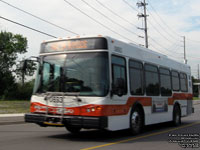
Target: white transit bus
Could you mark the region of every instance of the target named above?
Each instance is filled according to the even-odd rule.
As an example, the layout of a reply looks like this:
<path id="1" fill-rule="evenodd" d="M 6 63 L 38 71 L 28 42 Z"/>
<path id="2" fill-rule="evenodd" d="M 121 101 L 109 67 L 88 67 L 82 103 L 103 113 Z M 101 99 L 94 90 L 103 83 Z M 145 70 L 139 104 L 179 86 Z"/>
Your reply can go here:
<path id="1" fill-rule="evenodd" d="M 171 59 L 164 55 L 136 45 L 123 42 L 110 37 L 98 35 L 99 36 L 88 36 L 57 39 L 46 41 L 41 44 L 41 50 L 38 59 L 39 64 L 33 94 L 31 100 L 30 113 L 25 115 L 25 121 L 38 124 L 43 127 L 50 126 L 65 126 L 67 130 L 73 133 L 78 132 L 83 128 L 89 129 L 91 128 L 104 129 L 112 131 L 125 129 L 129 129 L 134 135 L 141 131 L 143 126 L 158 123 L 171 121 L 176 126 L 181 124 L 181 117 L 186 116 L 194 112 L 192 100 L 192 90 L 191 71 L 190 66 Z"/>

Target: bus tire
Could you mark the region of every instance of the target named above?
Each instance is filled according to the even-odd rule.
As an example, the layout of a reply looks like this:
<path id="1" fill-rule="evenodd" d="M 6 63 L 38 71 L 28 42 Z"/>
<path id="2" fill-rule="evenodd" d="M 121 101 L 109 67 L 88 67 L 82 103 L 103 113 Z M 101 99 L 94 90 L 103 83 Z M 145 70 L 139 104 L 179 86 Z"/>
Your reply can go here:
<path id="1" fill-rule="evenodd" d="M 142 110 L 138 107 L 136 107 L 132 109 L 130 117 L 130 130 L 133 135 L 136 135 L 140 133 L 143 127 L 143 117 L 144 119 L 142 112 Z"/>
<path id="2" fill-rule="evenodd" d="M 173 112 L 173 124 L 174 126 L 178 126 L 181 125 L 181 112 L 180 108 L 178 104 L 177 103 L 174 107 Z"/>
<path id="3" fill-rule="evenodd" d="M 81 128 L 82 127 L 69 126 L 65 126 L 66 129 L 70 132 L 74 134 L 76 134 L 80 132 Z"/>

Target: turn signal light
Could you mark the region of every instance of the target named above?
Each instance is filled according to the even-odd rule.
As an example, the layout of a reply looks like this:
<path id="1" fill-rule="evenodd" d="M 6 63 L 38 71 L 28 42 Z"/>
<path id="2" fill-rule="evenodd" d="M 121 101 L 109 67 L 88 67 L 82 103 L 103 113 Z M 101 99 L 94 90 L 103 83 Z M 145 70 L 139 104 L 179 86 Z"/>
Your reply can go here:
<path id="1" fill-rule="evenodd" d="M 92 107 L 86 108 L 86 112 L 89 112 L 87 113 L 92 112 L 98 111 L 103 109 L 102 108 L 101 106 L 100 106 L 95 106 L 97 107 Z"/>

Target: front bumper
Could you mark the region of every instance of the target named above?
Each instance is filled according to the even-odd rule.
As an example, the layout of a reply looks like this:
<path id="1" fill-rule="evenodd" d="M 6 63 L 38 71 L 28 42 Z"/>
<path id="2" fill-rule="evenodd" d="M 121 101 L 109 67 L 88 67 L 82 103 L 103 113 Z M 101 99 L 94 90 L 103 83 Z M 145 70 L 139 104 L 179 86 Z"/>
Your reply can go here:
<path id="1" fill-rule="evenodd" d="M 33 114 L 29 113 L 31 114 L 25 114 L 25 122 L 33 123 L 37 123 L 37 124 L 45 126 L 58 125 L 71 126 L 77 126 L 83 128 L 95 128 L 102 129 L 107 127 L 108 125 L 108 121 L 107 117 L 101 116 L 103 117 L 95 117 L 77 116 L 63 116 L 63 117 L 58 115 L 54 115 L 38 114 Z"/>

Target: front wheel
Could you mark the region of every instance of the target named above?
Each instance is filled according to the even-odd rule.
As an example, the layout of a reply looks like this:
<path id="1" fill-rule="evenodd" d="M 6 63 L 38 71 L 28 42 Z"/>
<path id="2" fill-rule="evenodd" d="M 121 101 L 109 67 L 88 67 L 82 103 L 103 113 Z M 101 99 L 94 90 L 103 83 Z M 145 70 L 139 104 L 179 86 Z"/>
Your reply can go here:
<path id="1" fill-rule="evenodd" d="M 130 130 L 133 135 L 139 134 L 141 132 L 143 125 L 143 116 L 141 111 L 137 106 L 136 108 L 132 110 L 130 118 Z"/>
<path id="2" fill-rule="evenodd" d="M 70 132 L 74 134 L 79 133 L 81 129 L 81 127 L 77 127 L 69 126 L 65 126 L 66 129 Z"/>

